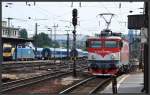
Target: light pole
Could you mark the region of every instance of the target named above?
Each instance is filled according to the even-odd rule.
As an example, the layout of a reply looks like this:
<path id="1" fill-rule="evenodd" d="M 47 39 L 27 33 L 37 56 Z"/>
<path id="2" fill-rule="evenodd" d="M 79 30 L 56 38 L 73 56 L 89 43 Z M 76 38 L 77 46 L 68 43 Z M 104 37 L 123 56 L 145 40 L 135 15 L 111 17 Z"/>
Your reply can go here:
<path id="1" fill-rule="evenodd" d="M 69 34 L 67 30 L 67 59 L 69 59 Z"/>
<path id="2" fill-rule="evenodd" d="M 58 27 L 58 23 L 57 25 L 54 24 L 53 28 L 54 26 L 54 45 L 53 43 L 54 47 L 54 64 L 56 61 L 55 54 L 56 42 L 56 28 Z"/>
<path id="3" fill-rule="evenodd" d="M 52 40 L 52 28 L 48 28 L 48 31 L 50 31 L 50 37 Z"/>
<path id="4" fill-rule="evenodd" d="M 8 37 L 10 37 L 10 20 L 14 19 L 9 17 L 5 19 L 8 19 Z"/>
<path id="5" fill-rule="evenodd" d="M 37 26 L 38 26 L 36 22 L 35 24 L 35 55 L 37 58 Z"/>
<path id="6" fill-rule="evenodd" d="M 38 45 L 37 38 L 38 26 L 41 26 L 36 23 L 35 24 L 35 57 L 37 57 L 37 47 Z"/>
<path id="7" fill-rule="evenodd" d="M 67 59 L 69 59 L 69 33 L 68 32 L 71 30 L 64 30 L 67 31 L 67 41 L 66 40 L 67 48 Z M 67 26 L 66 26 L 66 27 L 70 28 Z"/>
<path id="8" fill-rule="evenodd" d="M 35 57 L 37 57 L 37 47 L 38 45 L 37 38 L 38 26 L 41 26 L 37 24 L 37 21 L 42 20 L 49 20 L 47 19 L 41 19 L 37 18 L 39 19 L 34 19 L 30 17 L 27 18 L 30 20 L 32 20 L 36 22 L 35 25 Z"/>

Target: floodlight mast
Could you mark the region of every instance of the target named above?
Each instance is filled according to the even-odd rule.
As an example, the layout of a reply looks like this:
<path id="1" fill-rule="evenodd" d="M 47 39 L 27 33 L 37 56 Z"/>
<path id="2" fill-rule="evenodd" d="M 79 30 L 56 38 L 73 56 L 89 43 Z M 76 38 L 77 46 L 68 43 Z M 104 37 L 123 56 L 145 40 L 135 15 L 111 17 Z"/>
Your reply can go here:
<path id="1" fill-rule="evenodd" d="M 106 29 L 108 29 L 110 25 L 112 17 L 115 15 L 111 13 L 101 13 L 103 14 L 99 14 L 105 21 L 107 25 Z M 110 15 L 111 16 L 109 20 L 110 21 L 106 20 L 105 16 L 107 16 Z"/>

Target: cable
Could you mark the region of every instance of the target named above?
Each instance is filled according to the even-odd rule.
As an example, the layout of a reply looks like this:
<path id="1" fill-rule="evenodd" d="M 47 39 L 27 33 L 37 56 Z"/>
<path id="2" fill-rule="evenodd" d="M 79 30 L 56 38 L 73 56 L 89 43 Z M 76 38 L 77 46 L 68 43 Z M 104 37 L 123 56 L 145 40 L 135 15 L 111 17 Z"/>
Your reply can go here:
<path id="1" fill-rule="evenodd" d="M 109 13 L 111 13 L 108 9 L 108 8 L 103 5 L 105 4 L 102 4 L 103 8 Z M 121 25 L 119 21 L 118 22 L 118 17 L 116 20 L 118 23 L 119 24 Z M 117 15 L 116 14 L 116 16 L 117 16 Z"/>

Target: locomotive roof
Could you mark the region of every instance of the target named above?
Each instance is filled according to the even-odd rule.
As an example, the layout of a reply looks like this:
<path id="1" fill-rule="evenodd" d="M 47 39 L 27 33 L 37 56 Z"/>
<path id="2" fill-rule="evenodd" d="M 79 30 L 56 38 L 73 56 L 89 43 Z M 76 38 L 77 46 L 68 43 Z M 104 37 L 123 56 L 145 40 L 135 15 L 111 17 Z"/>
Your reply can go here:
<path id="1" fill-rule="evenodd" d="M 121 37 L 111 36 L 107 37 L 90 37 L 87 39 L 123 39 Z"/>
<path id="2" fill-rule="evenodd" d="M 67 51 L 67 49 L 61 48 L 55 48 L 55 51 Z M 54 48 L 49 48 L 50 50 L 54 51 Z M 70 49 L 69 50 L 70 52 Z"/>
<path id="3" fill-rule="evenodd" d="M 44 49 L 42 48 L 37 48 L 38 51 L 42 51 Z"/>

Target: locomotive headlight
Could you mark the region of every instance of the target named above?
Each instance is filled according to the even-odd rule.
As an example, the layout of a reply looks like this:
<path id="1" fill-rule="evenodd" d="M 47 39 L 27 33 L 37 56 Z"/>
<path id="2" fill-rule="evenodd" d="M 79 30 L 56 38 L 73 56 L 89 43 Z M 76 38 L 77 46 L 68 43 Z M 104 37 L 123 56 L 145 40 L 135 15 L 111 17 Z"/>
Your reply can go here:
<path id="1" fill-rule="evenodd" d="M 116 57 L 113 53 L 111 56 L 112 60 L 116 59 Z"/>
<path id="2" fill-rule="evenodd" d="M 93 59 L 94 61 L 95 58 L 93 54 L 91 57 L 91 59 Z"/>

